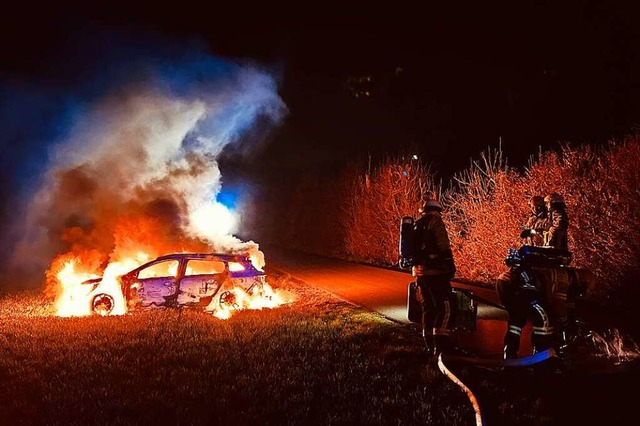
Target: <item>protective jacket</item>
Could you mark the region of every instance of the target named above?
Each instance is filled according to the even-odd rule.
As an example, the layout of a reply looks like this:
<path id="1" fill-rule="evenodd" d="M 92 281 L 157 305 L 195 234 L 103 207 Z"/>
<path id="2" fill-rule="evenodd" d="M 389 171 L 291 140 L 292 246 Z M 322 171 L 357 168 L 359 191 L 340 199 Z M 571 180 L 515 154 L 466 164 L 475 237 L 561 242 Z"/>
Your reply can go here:
<path id="1" fill-rule="evenodd" d="M 439 212 L 437 211 L 427 211 L 421 218 L 416 221 L 414 231 L 414 241 L 415 247 L 414 252 L 416 256 L 414 264 L 421 270 L 419 275 L 442 275 L 452 278 L 455 273 L 455 267 L 448 234 L 445 225 Z"/>
<path id="2" fill-rule="evenodd" d="M 544 237 L 545 233 L 548 232 L 549 227 L 549 223 L 548 216 L 546 211 L 543 211 L 537 214 L 532 213 L 527 221 L 525 225 L 525 229 L 529 229 L 535 231 L 535 233 L 527 237 L 525 243 L 529 245 L 536 246 L 541 246 L 545 244 Z"/>
<path id="3" fill-rule="evenodd" d="M 569 218 L 566 209 L 566 205 L 563 203 L 553 203 L 549 211 L 549 227 L 545 235 L 545 245 L 560 249 L 568 250 L 568 234 Z"/>

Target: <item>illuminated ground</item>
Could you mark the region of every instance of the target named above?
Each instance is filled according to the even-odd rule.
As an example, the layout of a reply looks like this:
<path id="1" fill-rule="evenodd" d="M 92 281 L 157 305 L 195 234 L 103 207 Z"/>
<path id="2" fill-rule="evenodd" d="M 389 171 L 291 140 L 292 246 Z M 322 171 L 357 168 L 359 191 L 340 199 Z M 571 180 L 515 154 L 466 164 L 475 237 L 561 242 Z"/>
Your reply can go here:
<path id="1" fill-rule="evenodd" d="M 290 277 L 267 269 L 272 285 L 298 296 L 295 303 L 273 310 L 239 312 L 226 322 L 195 311 L 156 310 L 121 317 L 59 318 L 50 316 L 50 307 L 37 294 L 0 295 L 0 425 L 27 424 L 197 424 L 396 424 L 467 425 L 473 423 L 472 411 L 465 396 L 426 359 L 415 327 L 394 323 Z M 637 369 L 556 375 L 521 370 L 510 374 L 459 366 L 455 370 L 475 390 L 492 424 L 589 424 L 589 420 L 618 424 L 633 415 L 635 393 L 626 390 L 640 379 Z"/>
<path id="2" fill-rule="evenodd" d="M 329 291 L 345 299 L 377 312 L 395 321 L 408 324 L 406 304 L 407 300 L 407 286 L 413 279 L 410 274 L 396 271 L 316 256 L 275 250 L 269 250 L 271 263 L 300 279 Z M 492 356 L 502 353 L 503 336 L 506 330 L 506 311 L 480 303 L 478 309 L 477 331 L 472 334 L 462 334 L 458 337 L 463 345 L 476 353 Z M 470 288 L 481 297 L 495 303 L 499 302 L 495 291 L 491 288 L 481 288 L 454 282 L 454 287 Z M 523 352 L 530 350 L 528 325 L 523 340 Z"/>
<path id="3" fill-rule="evenodd" d="M 3 295 L 0 301 L 0 424 L 120 424 L 227 424 L 231 425 L 284 424 L 468 424 L 472 412 L 463 395 L 431 366 L 426 366 L 419 340 L 410 330 L 286 277 L 271 274 L 270 281 L 277 289 L 285 288 L 297 295 L 297 302 L 274 310 L 238 312 L 226 322 L 196 311 L 155 310 L 119 317 L 60 318 L 49 316 L 50 308 L 36 295 Z"/>
<path id="4" fill-rule="evenodd" d="M 568 424 L 623 423 L 634 418 L 635 393 L 625 390 L 634 387 L 640 378 L 639 351 L 630 352 L 632 360 L 618 363 L 618 359 L 605 357 L 600 348 L 581 347 L 566 361 L 564 373 L 547 373 L 544 366 L 534 369 L 517 369 L 504 371 L 474 367 L 469 365 L 452 365 L 453 369 L 477 395 L 489 424 Z M 326 289 L 344 298 L 381 313 L 401 323 L 407 323 L 406 312 L 407 283 L 411 281 L 411 275 L 400 272 L 310 255 L 270 250 L 271 260 L 279 267 L 310 283 Z M 486 357 L 494 357 L 501 352 L 507 317 L 503 311 L 481 304 L 479 311 L 478 331 L 460 336 L 460 343 L 467 349 Z M 497 303 L 497 297 L 492 289 L 482 290 L 476 288 L 478 295 Z M 520 352 L 530 351 L 529 333 L 524 333 Z M 470 288 L 462 283 L 453 283 L 455 287 Z M 600 323 L 607 324 L 606 318 L 598 318 Z"/>

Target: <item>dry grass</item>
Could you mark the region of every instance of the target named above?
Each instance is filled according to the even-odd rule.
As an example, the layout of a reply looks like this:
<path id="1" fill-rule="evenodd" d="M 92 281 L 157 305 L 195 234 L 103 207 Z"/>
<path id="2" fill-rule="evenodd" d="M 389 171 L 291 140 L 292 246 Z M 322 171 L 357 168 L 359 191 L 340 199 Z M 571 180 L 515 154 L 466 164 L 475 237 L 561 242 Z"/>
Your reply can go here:
<path id="1" fill-rule="evenodd" d="M 50 305 L 37 294 L 2 295 L 0 302 L 0 425 L 130 425 L 134 424 L 203 425 L 219 424 L 236 425 L 333 425 L 466 425 L 474 423 L 470 405 L 461 391 L 438 372 L 436 365 L 425 361 L 420 337 L 414 328 L 397 325 L 379 316 L 339 300 L 276 271 L 269 271 L 272 285 L 298 296 L 295 303 L 272 310 L 239 312 L 226 322 L 195 311 L 156 310 L 120 317 L 57 318 L 50 315 Z M 565 414 L 565 397 L 580 388 L 585 392 L 568 413 L 580 412 L 580 419 L 608 418 L 599 398 L 610 389 L 622 389 L 614 395 L 633 395 L 621 390 L 637 379 L 637 373 L 628 380 L 609 380 L 603 389 L 589 378 L 553 378 L 524 375 L 512 376 L 464 368 L 456 372 L 477 392 L 486 414 L 497 424 L 549 424 L 576 414 Z M 618 417 L 629 413 L 618 408 L 627 400 L 611 398 L 607 403 Z"/>
<path id="2" fill-rule="evenodd" d="M 431 366 L 426 366 L 420 342 L 415 330 L 402 327 L 304 285 L 281 274 L 271 273 L 271 280 L 275 287 L 295 293 L 299 297 L 295 303 L 273 310 L 240 312 L 225 322 L 195 311 L 149 311 L 121 317 L 60 318 L 48 316 L 47 305 L 36 295 L 2 296 L 0 302 L 0 424 L 320 424 L 468 424 L 472 415 L 464 396 Z"/>

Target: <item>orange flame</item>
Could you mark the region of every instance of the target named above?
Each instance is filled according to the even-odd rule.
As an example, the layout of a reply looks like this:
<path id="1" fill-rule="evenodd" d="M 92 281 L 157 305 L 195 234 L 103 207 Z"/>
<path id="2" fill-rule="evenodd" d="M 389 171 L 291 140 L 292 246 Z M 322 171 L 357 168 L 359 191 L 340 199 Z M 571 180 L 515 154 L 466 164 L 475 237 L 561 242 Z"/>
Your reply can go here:
<path id="1" fill-rule="evenodd" d="M 110 315 L 124 315 L 127 311 L 126 303 L 118 277 L 141 264 L 137 259 L 126 259 L 120 262 L 110 262 L 105 269 L 101 280 L 94 285 L 90 284 L 83 284 L 86 280 L 100 278 L 98 275 L 76 270 L 77 267 L 81 266 L 79 258 L 73 258 L 63 263 L 63 268 L 55 275 L 60 287 L 60 291 L 55 304 L 57 315 L 62 317 L 79 316 L 86 316 L 92 314 L 92 304 L 97 296 L 106 295 L 110 298 L 111 308 Z M 138 256 L 144 259 L 148 257 L 143 253 Z"/>
<path id="2" fill-rule="evenodd" d="M 181 235 L 173 222 L 141 212 L 130 212 L 114 217 L 106 214 L 97 221 L 100 226 L 90 231 L 77 226 L 68 228 L 62 235 L 63 241 L 69 245 L 70 251 L 55 258 L 47 273 L 50 288 L 55 290 L 57 298 L 55 303 L 57 315 L 66 317 L 92 315 L 95 304 L 108 305 L 109 309 L 100 310 L 103 314 L 120 315 L 127 313 L 127 301 L 124 296 L 120 276 L 161 255 L 182 252 L 212 252 L 213 248 L 202 239 Z M 220 237 L 219 250 L 226 253 L 247 256 L 257 270 L 262 271 L 265 265 L 264 256 L 255 243 L 244 243 L 231 236 Z M 279 305 L 270 288 L 255 294 L 243 294 L 234 292 L 235 306 L 226 313 L 218 313 L 219 317 L 229 316 L 231 311 L 237 309 L 255 309 Z M 199 216 L 201 229 L 213 223 L 227 220 L 229 228 L 234 224 L 235 214 L 213 216 L 214 220 L 205 221 L 207 215 Z M 230 262 L 229 268 L 233 273 L 241 270 L 242 264 Z M 222 230 L 210 229 L 210 235 L 226 232 L 227 228 Z M 170 275 L 177 275 L 177 263 L 173 263 L 175 270 L 166 272 Z M 101 276 L 102 280 L 91 283 L 84 282 Z"/>
<path id="3" fill-rule="evenodd" d="M 99 276 L 98 275 L 81 272 L 75 270 L 78 260 L 74 259 L 65 262 L 63 268 L 55 275 L 61 286 L 61 291 L 55 303 L 57 315 L 65 317 L 83 315 L 89 315 L 91 311 L 89 301 L 89 294 L 92 287 L 81 284 L 85 281 Z"/>
<path id="4" fill-rule="evenodd" d="M 291 300 L 286 300 L 268 284 L 264 283 L 261 289 L 256 287 L 249 293 L 245 292 L 242 288 L 235 287 L 229 291 L 228 303 L 221 303 L 219 307 L 213 311 L 213 315 L 220 319 L 229 319 L 235 311 L 244 309 L 261 310 L 265 308 L 274 308 L 287 303 L 291 302 Z M 214 308 L 210 305 L 207 309 Z"/>
<path id="5" fill-rule="evenodd" d="M 122 287 L 119 277 L 151 259 L 146 252 L 138 251 L 134 256 L 111 262 L 105 268 L 100 280 L 89 284 L 85 281 L 100 278 L 94 271 L 100 270 L 96 265 L 97 260 L 86 253 L 84 257 L 68 254 L 60 256 L 53 263 L 49 273 L 54 275 L 58 292 L 55 304 L 57 315 L 64 317 L 92 315 L 94 304 L 106 299 L 109 305 L 108 315 L 122 315 L 127 313 L 127 303 L 122 291 Z M 254 286 L 249 293 L 239 287 L 235 287 L 230 290 L 221 290 L 225 295 L 222 303 L 219 294 L 205 310 L 213 313 L 217 318 L 228 319 L 235 311 L 243 309 L 254 309 L 273 308 L 291 302 L 275 291 L 266 283 Z M 265 266 L 263 253 L 256 249 L 247 254 L 256 268 Z M 240 263 L 229 262 L 229 270 L 233 272 L 241 271 L 245 268 Z M 177 270 L 167 272 L 175 275 Z M 177 268 L 177 263 L 173 266 Z"/>

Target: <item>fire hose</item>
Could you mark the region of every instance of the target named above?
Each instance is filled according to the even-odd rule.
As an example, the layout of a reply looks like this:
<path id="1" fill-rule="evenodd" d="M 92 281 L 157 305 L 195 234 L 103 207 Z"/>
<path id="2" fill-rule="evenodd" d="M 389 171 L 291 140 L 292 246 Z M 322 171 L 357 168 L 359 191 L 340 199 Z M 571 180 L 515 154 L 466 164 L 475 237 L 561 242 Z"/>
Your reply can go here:
<path id="1" fill-rule="evenodd" d="M 472 405 L 475 415 L 476 426 L 481 426 L 485 425 L 484 419 L 481 410 L 480 406 L 476 397 L 472 391 L 454 374 L 447 367 L 444 363 L 442 355 L 441 353 L 438 358 L 438 366 L 441 372 L 448 377 L 451 381 L 457 385 L 464 391 Z"/>
<path id="2" fill-rule="evenodd" d="M 548 349 L 522 358 L 502 360 L 504 359 L 489 359 L 452 355 L 440 354 L 438 358 L 438 367 L 443 374 L 464 391 L 472 405 L 475 414 L 476 426 L 483 426 L 486 424 L 477 398 L 467 385 L 450 370 L 445 363 L 445 361 L 452 361 L 460 363 L 464 363 L 476 366 L 497 368 L 510 367 L 526 367 L 534 365 L 553 358 L 558 358 L 554 349 Z"/>

